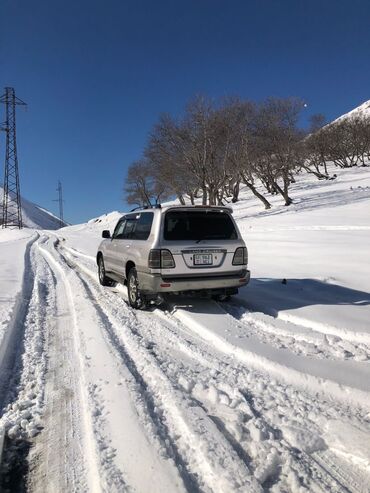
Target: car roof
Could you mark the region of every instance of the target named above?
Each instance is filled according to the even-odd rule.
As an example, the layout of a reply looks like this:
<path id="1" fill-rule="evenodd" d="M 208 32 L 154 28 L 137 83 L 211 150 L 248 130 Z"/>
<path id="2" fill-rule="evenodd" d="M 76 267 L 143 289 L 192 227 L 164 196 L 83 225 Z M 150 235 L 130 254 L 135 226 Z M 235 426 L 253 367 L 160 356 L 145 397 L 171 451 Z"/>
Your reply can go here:
<path id="1" fill-rule="evenodd" d="M 158 213 L 163 213 L 169 210 L 211 210 L 223 212 L 233 213 L 233 208 L 226 206 L 221 206 L 199 205 L 178 205 L 170 205 L 141 208 L 138 208 L 126 213 L 123 217 L 128 217 L 126 216 L 132 215 L 139 214 L 143 212 L 151 212 L 158 211 Z"/>

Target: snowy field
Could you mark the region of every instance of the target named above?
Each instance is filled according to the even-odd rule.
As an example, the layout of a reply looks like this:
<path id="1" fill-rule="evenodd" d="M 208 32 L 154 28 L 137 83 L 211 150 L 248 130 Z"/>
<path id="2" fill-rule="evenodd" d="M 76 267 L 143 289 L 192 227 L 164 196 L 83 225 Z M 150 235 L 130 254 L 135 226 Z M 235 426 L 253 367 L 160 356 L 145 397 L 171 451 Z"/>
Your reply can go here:
<path id="1" fill-rule="evenodd" d="M 98 284 L 95 257 L 103 228 L 112 230 L 121 213 L 114 212 L 83 224 L 52 231 L 30 229 L 19 231 L 0 230 L 0 438 L 5 437 L 1 471 L 3 490 L 26 487 L 28 491 L 165 492 L 370 492 L 370 168 L 336 170 L 337 180 L 321 182 L 306 174 L 298 176 L 291 192 L 295 204 L 286 208 L 278 196 L 271 198 L 274 207 L 268 212 L 248 194 L 234 207 L 234 215 L 248 247 L 252 282 L 228 303 L 173 297 L 167 307 L 144 312 L 132 310 L 127 304 L 125 287 L 103 288 Z"/>

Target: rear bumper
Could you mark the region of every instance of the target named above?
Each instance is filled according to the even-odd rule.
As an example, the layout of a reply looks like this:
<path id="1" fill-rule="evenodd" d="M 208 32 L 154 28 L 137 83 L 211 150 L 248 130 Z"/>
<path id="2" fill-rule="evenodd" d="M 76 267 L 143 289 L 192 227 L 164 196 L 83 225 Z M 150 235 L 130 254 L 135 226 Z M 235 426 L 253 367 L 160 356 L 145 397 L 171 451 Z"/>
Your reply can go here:
<path id="1" fill-rule="evenodd" d="M 250 270 L 244 269 L 235 273 L 218 276 L 169 276 L 167 275 L 162 277 L 160 274 L 154 274 L 138 272 L 139 282 L 140 288 L 143 293 L 155 293 L 178 292 L 232 288 L 237 288 L 248 284 L 250 280 Z"/>

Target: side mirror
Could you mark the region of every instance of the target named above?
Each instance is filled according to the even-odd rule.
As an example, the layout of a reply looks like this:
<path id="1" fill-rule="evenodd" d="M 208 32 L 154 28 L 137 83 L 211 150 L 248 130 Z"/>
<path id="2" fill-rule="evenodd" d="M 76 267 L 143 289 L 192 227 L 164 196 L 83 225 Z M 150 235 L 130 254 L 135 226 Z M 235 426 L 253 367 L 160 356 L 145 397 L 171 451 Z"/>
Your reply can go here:
<path id="1" fill-rule="evenodd" d="M 109 239 L 111 237 L 110 232 L 109 230 L 103 230 L 102 233 L 102 237 L 106 239 Z"/>

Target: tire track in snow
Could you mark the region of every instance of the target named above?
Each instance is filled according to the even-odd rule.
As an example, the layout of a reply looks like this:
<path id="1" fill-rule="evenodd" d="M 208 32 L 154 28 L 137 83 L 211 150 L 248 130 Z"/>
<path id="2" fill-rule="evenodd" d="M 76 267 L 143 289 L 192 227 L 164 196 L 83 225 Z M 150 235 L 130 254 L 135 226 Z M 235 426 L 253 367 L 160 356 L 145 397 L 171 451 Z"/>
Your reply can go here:
<path id="1" fill-rule="evenodd" d="M 153 333 L 162 327 L 158 323 L 158 318 L 160 318 L 163 323 L 175 323 L 168 315 L 167 317 L 160 310 L 150 313 L 156 317 L 149 317 L 143 312 L 136 312 L 136 315 L 143 324 L 149 324 L 149 326 L 153 326 Z M 248 464 L 248 460 L 245 453 L 242 449 L 225 429 L 221 426 L 216 418 L 208 415 L 225 439 L 235 451 L 242 461 Z M 175 346 L 181 346 L 181 350 L 189 357 L 198 359 L 198 358 L 204 362 L 204 359 L 198 351 L 195 355 L 195 346 L 190 352 L 187 345 L 176 339 L 174 346 L 170 349 L 175 349 Z M 102 290 L 105 294 L 104 298 L 108 298 L 113 303 L 117 302 L 117 297 L 115 294 L 115 289 L 111 291 L 102 289 L 97 283 L 98 289 Z M 206 410 L 200 402 L 193 399 L 194 405 L 199 406 L 206 412 Z M 126 302 L 121 303 L 123 299 L 119 298 L 122 308 L 126 311 L 128 307 Z M 148 350 L 155 356 L 153 349 L 150 344 L 145 343 Z M 95 280 L 95 274 L 90 271 L 84 271 L 91 277 Z M 74 249 L 65 248 L 75 257 L 76 252 Z M 144 329 L 144 327 L 140 324 L 137 328 L 137 330 Z M 142 380 L 139 374 L 135 371 L 138 380 Z M 120 345 L 120 341 L 115 341 L 115 344 Z M 194 484 L 189 490 L 194 491 Z M 176 379 L 173 384 L 178 387 Z M 142 386 L 146 388 L 145 382 L 142 382 Z M 166 332 L 165 337 L 168 338 L 168 332 Z M 76 269 L 76 265 L 72 264 Z M 178 456 L 177 460 L 181 460 Z M 211 363 L 210 368 L 213 367 Z"/>
<path id="2" fill-rule="evenodd" d="M 361 343 L 368 352 L 370 349 L 370 333 L 368 332 L 355 331 L 349 328 L 343 327 L 338 327 L 334 325 L 313 320 L 300 315 L 296 315 L 285 311 L 279 311 L 270 307 L 261 305 L 261 303 L 252 304 L 239 297 L 231 304 L 236 307 L 236 302 L 248 312 L 250 311 L 252 306 L 254 312 L 261 313 L 271 317 L 279 323 L 279 321 L 284 322 L 291 323 L 299 327 L 327 336 L 331 336 L 340 340 L 355 344 Z"/>
<path id="3" fill-rule="evenodd" d="M 287 348 L 295 354 L 308 355 L 314 358 L 327 359 L 346 360 L 353 359 L 357 361 L 365 361 L 370 360 L 370 348 L 366 345 L 362 343 L 358 343 L 354 344 L 346 339 L 326 334 L 321 331 L 316 331 L 310 328 L 298 325 L 290 321 L 286 321 L 281 318 L 274 318 L 263 313 L 254 313 L 234 303 L 222 303 L 220 306 L 240 324 L 245 327 L 247 331 L 260 338 L 262 342 L 270 344 L 278 348 Z"/>
<path id="4" fill-rule="evenodd" d="M 244 324 L 250 332 L 263 342 L 279 348 L 287 348 L 295 354 L 325 360 L 352 361 L 361 362 L 370 361 L 370 336 L 365 333 L 360 333 L 342 329 L 299 317 L 283 312 L 268 315 L 264 313 L 250 312 L 250 306 L 242 298 L 236 298 L 234 302 L 222 303 L 221 308 L 235 318 L 238 324 Z M 63 244 L 63 248 L 75 258 L 78 258 L 79 267 L 87 274 L 97 281 L 97 276 L 95 264 L 95 259 Z"/>
<path id="5" fill-rule="evenodd" d="M 106 491 L 122 491 L 126 489 L 136 491 L 184 491 L 179 473 L 170 458 L 164 456 L 165 446 L 155 448 L 149 443 L 143 428 L 149 428 L 148 432 L 155 435 L 148 425 L 148 419 L 144 417 L 143 424 L 137 422 L 137 413 L 143 417 L 150 412 L 150 407 L 143 408 L 142 401 L 147 389 L 140 387 L 140 382 L 133 381 L 131 374 L 130 359 L 123 358 L 114 340 L 115 335 L 112 331 L 111 324 L 94 299 L 88 292 L 89 288 L 68 265 L 52 246 L 50 252 L 46 252 L 59 269 L 63 271 L 69 290 L 74 293 L 74 309 L 77 314 L 78 329 L 80 341 L 80 353 L 85 360 L 84 364 L 91 411 L 93 415 L 92 426 L 95 436 L 97 452 L 100 463 L 100 469 Z M 127 393 L 127 387 L 133 391 L 134 399 Z M 132 401 L 136 401 L 137 408 L 133 410 Z M 99 342 L 90 344 L 94 339 Z M 119 462 L 114 462 L 117 455 Z"/>
<path id="6" fill-rule="evenodd" d="M 48 238 L 44 237 L 36 245 L 36 266 L 44 265 L 44 273 L 43 277 L 51 297 L 50 303 L 51 311 L 44 323 L 48 335 L 45 349 L 47 357 L 47 372 L 45 378 L 45 408 L 42 423 L 44 428 L 41 434 L 35 439 L 35 446 L 32 450 L 30 460 L 32 467 L 29 480 L 30 491 L 84 491 L 88 489 L 92 491 L 99 491 L 98 482 L 89 482 L 86 472 L 94 469 L 94 462 L 86 445 L 83 415 L 84 408 L 78 369 L 75 364 L 76 358 L 76 348 L 72 330 L 73 323 L 67 294 L 64 290 L 63 283 L 58 271 L 54 269 L 44 250 Z M 41 299 L 40 304 L 46 303 L 46 299 Z M 72 469 L 69 464 L 74 464 Z"/>
<path id="7" fill-rule="evenodd" d="M 281 438 L 282 432 L 276 428 L 276 423 L 271 423 L 269 418 L 258 411 L 253 404 L 251 396 L 255 391 L 252 385 L 252 392 L 247 392 L 250 407 L 246 409 L 245 403 L 241 400 L 240 410 L 245 413 L 242 420 L 238 419 L 238 406 L 233 406 L 231 401 L 243 397 L 244 389 L 250 387 L 251 378 L 249 372 L 241 366 L 237 367 L 235 362 L 220 361 L 215 364 L 215 356 L 210 354 L 199 357 L 199 342 L 193 345 L 195 359 L 199 362 L 203 359 L 203 365 L 213 369 L 211 378 L 203 381 L 201 393 L 188 382 L 199 380 L 199 376 L 205 371 L 198 369 L 192 374 L 188 371 L 185 378 L 181 378 L 185 391 L 195 394 L 198 402 L 202 398 L 204 408 L 225 435 L 259 478 L 265 478 L 263 486 L 269 483 L 269 487 L 281 480 L 281 470 L 286 462 L 293 462 L 292 470 L 307 481 L 305 486 L 315 492 L 319 483 L 321 491 L 351 491 L 365 493 L 367 489 L 368 476 L 346 461 L 341 461 L 339 468 L 335 461 L 340 458 L 328 450 L 324 450 L 308 454 L 304 450 L 298 451 Z M 248 456 L 249 450 L 245 450 L 240 434 L 240 427 L 244 427 L 244 433 L 251 432 L 249 439 L 260 430 L 268 430 L 273 436 L 268 446 L 278 451 L 280 458 L 277 462 L 263 466 L 254 464 L 252 458 Z M 164 334 L 158 334 L 157 327 L 152 327 L 149 338 L 153 338 L 153 349 L 162 365 L 171 367 L 171 361 L 163 362 L 177 349 L 184 352 L 183 366 L 187 366 L 187 358 L 190 352 L 188 347 L 171 337 L 177 333 L 167 326 L 168 332 Z M 212 378 L 216 372 L 223 379 L 217 383 L 216 393 L 220 393 L 220 399 L 216 406 L 212 406 L 215 396 Z M 326 403 L 326 418 L 321 410 L 317 412 L 325 419 L 329 420 L 333 418 L 334 407 L 332 403 Z M 306 416 L 304 425 L 311 431 L 315 428 L 315 421 L 308 420 Z M 166 356 L 163 351 L 163 341 L 172 339 Z M 230 428 L 230 419 L 237 423 L 239 429 Z M 181 362 L 180 354 L 176 351 L 173 356 Z M 312 405 L 310 415 L 316 410 L 316 404 Z M 172 372 L 173 381 L 177 381 L 176 372 Z M 312 401 L 310 396 L 306 396 L 307 404 Z M 261 380 L 260 374 L 254 380 Z M 312 478 L 316 478 L 316 483 L 312 482 Z M 291 409 L 296 404 L 290 403 Z M 319 435 L 320 429 L 314 431 Z M 232 418 L 233 409 L 236 415 Z M 234 378 L 237 371 L 238 379 Z M 291 420 L 292 424 L 297 418 Z M 204 395 L 199 398 L 199 393 Z M 233 366 L 231 372 L 229 366 Z M 248 422 L 246 426 L 242 423 Z M 275 394 L 279 391 L 275 389 Z M 281 411 L 285 415 L 289 414 Z M 199 386 L 198 382 L 195 387 Z"/>
<path id="8" fill-rule="evenodd" d="M 9 463 L 6 475 L 12 489 L 21 489 L 29 479 L 29 470 L 33 471 L 38 465 L 38 458 L 34 446 L 39 440 L 38 435 L 44 426 L 42 417 L 45 407 L 45 378 L 50 362 L 46 355 L 55 316 L 55 282 L 49 267 L 38 251 L 38 244 L 43 243 L 43 238 L 33 243 L 29 252 L 29 258 L 25 265 L 28 278 L 33 280 L 29 287 L 31 294 L 24 308 L 26 312 L 22 336 L 18 333 L 17 346 L 17 352 L 14 357 L 16 362 L 8 386 L 12 389 L 8 398 L 9 403 L 2 418 L 9 437 Z M 40 483 L 44 488 L 46 473 Z"/>
<path id="9" fill-rule="evenodd" d="M 341 328 L 328 324 L 306 319 L 306 318 L 288 313 L 280 312 L 276 314 L 276 318 L 298 325 L 300 325 L 309 329 L 328 335 L 334 336 L 352 343 L 362 343 L 368 347 L 369 349 L 370 345 L 370 334 L 365 332 L 354 331 L 350 329 L 345 328 Z"/>
<path id="10" fill-rule="evenodd" d="M 370 489 L 369 484 L 369 478 L 366 472 L 357 469 L 356 474 L 349 470 L 349 466 L 348 462 L 342 459 L 330 451 L 325 451 L 323 452 L 316 452 L 312 454 L 313 459 L 336 480 L 339 484 L 343 485 L 344 491 L 363 493 L 369 493 Z"/>
<path id="11" fill-rule="evenodd" d="M 246 488 L 250 491 L 261 491 L 261 487 L 248 470 L 248 466 L 238 455 L 224 435 L 209 417 L 201 406 L 196 406 L 194 402 L 189 402 L 182 392 L 175 388 L 160 368 L 156 360 L 135 334 L 138 321 L 131 310 L 125 306 L 125 314 L 121 314 L 122 306 L 116 307 L 112 304 L 108 305 L 94 284 L 88 285 L 91 295 L 108 318 L 118 341 L 116 347 L 120 346 L 120 352 L 124 352 L 135 366 L 135 373 L 140 375 L 149 390 L 155 406 L 162 416 L 162 422 L 167 426 L 167 433 L 172 442 L 172 446 L 177 450 L 177 456 L 195 479 L 200 490 L 208 489 L 212 491 L 234 491 L 240 488 Z M 70 262 L 71 269 L 77 267 Z M 80 274 L 76 271 L 79 278 L 83 280 Z M 85 290 L 87 287 L 85 280 Z"/>
<path id="12" fill-rule="evenodd" d="M 367 408 L 369 395 L 370 385 L 368 378 L 368 364 L 346 361 L 331 361 L 317 359 L 313 360 L 304 356 L 298 356 L 285 349 L 277 349 L 267 344 L 263 344 L 254 336 L 241 331 L 235 319 L 229 315 L 217 304 L 210 301 L 206 307 L 196 300 L 186 309 L 174 306 L 174 314 L 180 321 L 199 334 L 209 343 L 219 350 L 238 359 L 242 362 L 257 369 L 267 371 L 275 378 L 300 388 L 308 390 L 314 394 L 318 393 L 324 393 L 346 403 L 351 403 Z M 222 319 L 222 326 L 220 322 L 220 315 L 224 315 Z"/>
<path id="13" fill-rule="evenodd" d="M 317 471 L 317 468 L 321 469 L 320 476 L 320 482 L 330 485 L 325 490 L 334 491 L 337 487 L 339 491 L 346 491 L 363 492 L 368 491 L 368 485 L 370 478 L 366 467 L 369 468 L 369 457 L 363 457 L 363 451 L 359 452 L 358 456 L 352 456 L 355 462 L 367 461 L 368 466 L 358 468 L 353 462 L 343 461 L 341 465 L 345 465 L 341 474 L 337 473 L 340 468 L 336 467 L 332 457 L 339 457 L 330 451 L 321 450 L 315 454 L 306 453 L 304 449 L 299 454 L 299 459 L 302 464 Z M 345 422 L 357 433 L 358 427 L 363 429 L 361 439 L 363 444 L 365 440 L 364 434 L 368 433 L 368 417 L 366 414 L 368 409 L 366 405 L 368 394 L 360 395 L 359 404 L 364 407 L 358 409 L 359 416 L 345 416 L 348 411 L 344 405 L 344 412 Z M 309 431 L 306 426 L 301 427 L 292 421 L 292 427 L 289 423 L 285 423 L 282 427 L 282 436 L 288 435 L 287 441 L 290 442 L 293 449 L 297 447 L 295 444 L 297 437 L 296 432 L 300 433 L 304 430 Z M 331 406 L 335 407 L 328 399 L 326 417 L 327 418 L 323 418 L 323 408 L 319 414 L 312 413 L 319 421 L 320 427 L 317 431 L 320 437 L 320 428 L 324 428 L 334 419 L 339 419 L 339 424 L 342 420 L 339 412 L 338 418 L 333 417 Z M 190 317 L 186 320 L 186 324 L 189 329 L 195 331 L 200 326 Z M 225 352 L 225 346 L 223 340 L 219 349 L 233 358 L 233 353 L 227 347 Z M 324 433 L 324 437 L 331 446 L 332 438 Z M 252 359 L 252 367 L 254 366 L 256 370 L 263 370 L 263 365 L 253 365 Z M 207 327 L 212 327 L 212 321 L 207 319 Z M 329 392 L 325 391 L 324 394 L 330 396 L 333 392 L 331 388 Z M 238 360 L 248 362 L 249 358 L 245 359 L 241 356 Z M 346 406 L 346 401 L 351 402 L 351 399 L 346 398 L 342 401 Z M 276 372 L 270 370 L 271 376 L 276 377 Z M 346 447 L 346 440 L 349 438 L 344 437 L 343 447 Z M 306 390 L 312 390 L 312 382 Z M 365 446 L 359 443 L 359 450 Z M 180 321 L 184 322 L 184 318 L 180 317 Z M 286 416 L 286 411 L 280 413 Z M 334 394 L 337 401 L 339 396 Z M 315 405 L 318 404 L 316 395 Z M 353 450 L 353 444 L 349 443 L 349 444 Z M 298 385 L 297 388 L 302 388 L 302 385 Z M 312 427 L 315 423 L 315 419 L 311 425 Z M 283 383 L 285 378 L 280 379 Z M 305 405 L 307 407 L 308 400 Z M 356 419 L 360 416 L 360 420 Z M 316 462 L 316 466 L 312 465 Z"/>
<path id="14" fill-rule="evenodd" d="M 295 451 L 294 446 L 287 444 L 285 440 L 281 440 L 281 431 L 275 429 L 269 418 L 257 410 L 251 420 L 250 406 L 243 418 L 248 420 L 250 430 L 245 426 L 245 432 L 250 434 L 249 439 L 262 434 L 269 430 L 273 435 L 277 433 L 270 447 L 275 448 L 283 458 L 282 463 L 278 463 L 275 457 L 268 456 L 263 449 L 264 440 L 259 444 L 262 451 L 256 466 L 250 463 L 248 455 L 240 441 L 238 434 L 228 430 L 228 420 L 233 412 L 229 407 L 225 413 L 217 417 L 217 411 L 222 405 L 212 406 L 212 399 L 207 399 L 207 381 L 201 391 L 195 392 L 197 405 L 201 406 L 232 446 L 241 459 L 253 468 L 254 472 L 267 489 L 280 480 L 285 467 L 285 477 L 289 477 L 289 485 L 299 484 L 299 477 L 305 477 L 307 482 L 312 487 L 312 491 L 347 491 L 346 483 L 356 485 L 353 477 L 359 473 L 347 464 L 346 481 L 334 474 L 330 465 L 331 461 L 326 459 L 326 453 L 322 452 L 318 461 L 303 451 Z M 191 374 L 189 380 L 197 381 L 202 373 L 213 369 L 214 373 L 221 374 L 225 383 L 218 386 L 217 391 L 227 398 L 227 394 L 232 395 L 231 388 L 251 388 L 251 376 L 254 372 L 246 369 L 243 365 L 238 365 L 234 358 L 226 358 L 222 351 L 216 358 L 217 350 L 209 352 L 210 346 L 205 345 L 204 341 L 194 333 L 194 328 L 188 329 L 180 324 L 177 319 L 157 309 L 153 313 L 137 312 L 137 317 L 142 323 L 137 328 L 144 339 L 144 343 L 156 358 L 158 363 L 175 387 L 178 382 L 178 376 L 187 366 L 189 370 L 188 358 L 195 360 L 201 367 Z M 120 305 L 123 310 L 127 309 L 126 303 L 112 290 L 103 289 L 97 286 L 104 295 L 99 296 L 99 302 Z M 281 412 L 288 415 L 288 408 L 301 407 L 300 400 L 291 404 L 287 403 L 288 391 L 279 387 L 279 391 L 275 387 L 274 392 L 282 395 L 278 408 L 287 404 L 287 409 Z M 314 428 L 316 410 L 318 415 L 324 414 L 322 408 L 316 409 L 317 401 L 312 406 L 312 396 L 306 396 L 306 407 L 310 402 L 314 421 L 308 425 L 305 421 L 306 428 Z M 322 402 L 326 409 L 326 419 L 332 418 L 336 404 Z M 193 392 L 185 378 L 183 378 L 184 391 L 194 400 Z M 82 271 L 95 281 L 97 275 L 85 266 Z M 363 491 L 365 482 L 360 483 L 360 487 L 356 486 L 348 491 Z M 293 465 L 288 472 L 285 464 L 293 461 Z M 254 379 L 259 382 L 263 376 L 254 374 Z M 175 359 L 177 367 L 171 372 L 168 368 L 173 367 Z M 183 355 L 183 368 L 181 368 L 181 351 Z M 156 318 L 161 318 L 162 325 L 157 323 Z M 252 396 L 257 389 L 252 387 Z M 74 262 L 70 265 L 78 268 Z M 262 386 L 267 389 L 268 383 Z M 211 393 L 214 387 L 210 385 Z M 341 416 L 340 411 L 337 416 Z"/>

